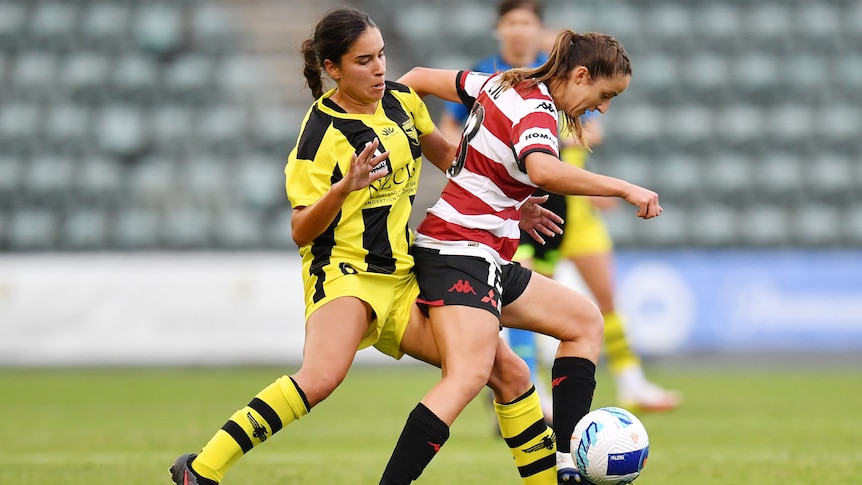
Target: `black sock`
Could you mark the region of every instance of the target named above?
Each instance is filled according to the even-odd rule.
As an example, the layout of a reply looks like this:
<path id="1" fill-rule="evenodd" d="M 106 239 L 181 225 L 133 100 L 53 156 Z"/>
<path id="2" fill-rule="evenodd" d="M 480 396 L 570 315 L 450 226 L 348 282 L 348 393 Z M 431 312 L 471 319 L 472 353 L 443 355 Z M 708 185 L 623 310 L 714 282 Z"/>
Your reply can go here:
<path id="1" fill-rule="evenodd" d="M 577 422 L 590 411 L 594 392 L 596 386 L 595 375 L 596 368 L 595 364 L 586 359 L 578 357 L 563 357 L 555 360 L 552 369 L 553 425 L 556 435 L 557 451 L 566 453 L 570 452 L 570 439 Z"/>
<path id="2" fill-rule="evenodd" d="M 409 415 L 395 448 L 381 478 L 380 485 L 406 485 L 417 479 L 449 437 L 449 427 L 424 405 L 420 402 Z"/>

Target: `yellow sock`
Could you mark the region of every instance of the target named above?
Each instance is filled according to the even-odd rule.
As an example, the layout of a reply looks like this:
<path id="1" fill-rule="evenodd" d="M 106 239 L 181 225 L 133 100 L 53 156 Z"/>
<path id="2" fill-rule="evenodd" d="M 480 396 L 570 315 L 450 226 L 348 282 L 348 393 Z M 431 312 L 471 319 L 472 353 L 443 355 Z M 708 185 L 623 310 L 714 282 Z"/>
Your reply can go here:
<path id="1" fill-rule="evenodd" d="M 280 429 L 309 412 L 308 406 L 302 393 L 289 376 L 283 376 L 257 394 L 249 404 L 232 415 L 230 419 L 211 439 L 193 461 L 192 468 L 203 477 L 220 483 L 226 472 L 246 453 Z"/>
<path id="2" fill-rule="evenodd" d="M 628 341 L 625 333 L 624 322 L 618 313 L 614 311 L 603 314 L 604 318 L 604 352 L 607 357 L 608 367 L 612 374 L 618 374 L 623 370 L 632 366 L 640 365 L 640 359 L 633 351 Z"/>
<path id="3" fill-rule="evenodd" d="M 521 477 L 525 485 L 545 485 L 556 482 L 556 447 L 553 431 L 545 424 L 538 394 L 532 387 L 526 394 L 511 403 L 505 404 L 494 403 L 495 411 L 498 417 L 501 433 L 510 449 Z"/>

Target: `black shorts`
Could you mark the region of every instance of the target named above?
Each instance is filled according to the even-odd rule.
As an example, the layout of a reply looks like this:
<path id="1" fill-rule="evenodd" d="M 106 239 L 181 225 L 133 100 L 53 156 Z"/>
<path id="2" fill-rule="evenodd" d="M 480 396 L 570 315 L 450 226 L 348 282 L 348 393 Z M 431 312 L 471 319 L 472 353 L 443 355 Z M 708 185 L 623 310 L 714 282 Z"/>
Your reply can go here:
<path id="1" fill-rule="evenodd" d="M 532 255 L 534 259 L 545 260 L 549 252 L 555 251 L 559 249 L 564 238 L 560 236 L 554 237 L 545 237 L 546 243 L 543 245 L 534 240 L 530 235 L 522 231 L 519 244 L 522 246 L 530 246 L 534 248 Z M 532 195 L 536 196 L 549 195 L 548 201 L 541 206 L 564 218 L 564 222 L 567 216 L 567 201 L 566 196 L 547 192 L 539 189 Z M 565 231 L 565 222 L 557 225 Z"/>
<path id="2" fill-rule="evenodd" d="M 415 270 L 420 289 L 417 304 L 427 317 L 427 306 L 461 305 L 484 309 L 500 317 L 501 307 L 514 301 L 522 295 L 526 288 L 533 273 L 516 262 L 500 266 L 483 258 L 460 255 L 442 255 L 438 250 L 414 247 L 412 251 L 415 261 Z"/>

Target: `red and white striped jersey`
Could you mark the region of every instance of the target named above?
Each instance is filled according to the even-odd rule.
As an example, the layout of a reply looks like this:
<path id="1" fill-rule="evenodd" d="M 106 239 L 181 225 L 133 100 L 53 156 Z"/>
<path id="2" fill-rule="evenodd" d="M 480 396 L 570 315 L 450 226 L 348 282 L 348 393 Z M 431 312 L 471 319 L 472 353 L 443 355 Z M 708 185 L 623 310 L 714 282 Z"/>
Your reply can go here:
<path id="1" fill-rule="evenodd" d="M 520 240 L 519 209 L 536 188 L 527 175 L 524 160 L 529 153 L 540 151 L 559 157 L 557 111 L 545 84 L 519 86 L 504 90 L 497 83 L 498 75 L 463 71 L 457 77 L 458 94 L 465 105 L 472 108 L 466 123 L 456 158 L 448 172 L 448 181 L 439 200 L 427 212 L 426 217 L 418 227 L 415 244 L 450 254 L 466 254 L 492 258 L 502 264 L 511 261 Z"/>

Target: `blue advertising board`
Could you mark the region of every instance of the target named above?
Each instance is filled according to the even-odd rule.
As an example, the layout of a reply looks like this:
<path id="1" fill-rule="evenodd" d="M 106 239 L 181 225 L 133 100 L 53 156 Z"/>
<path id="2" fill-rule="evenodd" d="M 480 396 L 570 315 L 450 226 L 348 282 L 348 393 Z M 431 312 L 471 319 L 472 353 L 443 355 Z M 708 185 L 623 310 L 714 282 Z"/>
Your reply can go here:
<path id="1" fill-rule="evenodd" d="M 645 355 L 703 351 L 862 351 L 862 251 L 621 251 L 616 254 L 617 303 L 627 322 L 628 333 L 635 347 Z"/>

